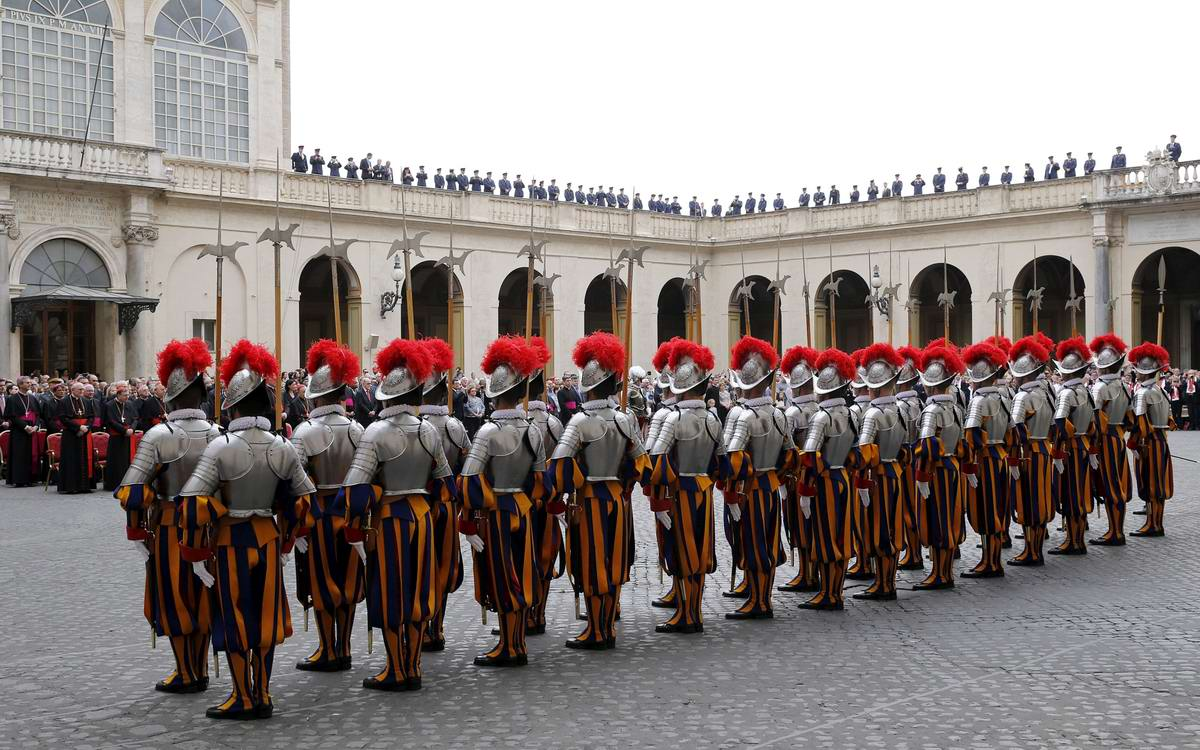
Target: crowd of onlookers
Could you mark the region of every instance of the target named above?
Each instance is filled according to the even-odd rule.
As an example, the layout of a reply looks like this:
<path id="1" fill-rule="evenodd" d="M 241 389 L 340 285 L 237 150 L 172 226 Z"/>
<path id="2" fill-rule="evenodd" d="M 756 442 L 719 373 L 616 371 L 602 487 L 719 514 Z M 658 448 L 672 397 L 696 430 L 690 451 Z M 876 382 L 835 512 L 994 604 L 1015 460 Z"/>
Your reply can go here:
<path id="1" fill-rule="evenodd" d="M 432 189 L 484 193 L 539 200 L 572 202 L 581 205 L 637 210 L 682 215 L 683 207 L 677 196 L 667 197 L 667 193 L 651 194 L 646 203 L 637 191 L 630 197 L 622 187 L 615 192 L 613 187 L 567 183 L 564 189 L 555 180 L 530 179 L 527 183 L 519 173 L 510 181 L 508 171 L 494 179 L 493 173 L 450 168 L 445 175 L 439 166 L 431 176 L 422 164 L 415 173 L 406 165 L 398 176 L 400 184 Z M 309 155 L 301 144 L 291 158 L 294 172 L 349 179 L 376 180 L 392 183 L 397 181 L 390 162 L 375 158 L 371 152 L 361 159 L 350 157 L 344 162 L 335 155 L 326 160 L 317 148 Z M 863 191 L 855 183 L 845 197 L 848 203 L 903 197 L 906 188 L 915 196 L 923 195 L 928 184 L 934 193 L 946 192 L 948 175 L 938 166 L 927 184 L 921 172 L 908 182 L 897 172 L 892 180 L 870 181 Z M 687 204 L 689 217 L 732 216 L 767 212 L 768 206 L 767 193 L 748 191 L 744 201 L 739 193 L 724 207 L 716 197 L 707 211 L 695 194 Z M 1061 162 L 1052 154 L 1041 171 L 1043 181 L 1091 174 L 1098 167 L 1093 152 L 1088 152 L 1082 164 L 1069 150 Z M 817 208 L 842 204 L 842 191 L 833 183 L 827 194 L 820 184 L 812 194 L 804 186 L 797 200 L 797 206 Z M 1037 180 L 1035 168 L 1027 161 L 1016 178 L 1009 164 L 998 174 L 999 183 L 1006 186 L 1016 180 L 1028 183 Z M 958 191 L 968 190 L 972 176 L 960 165 L 950 184 Z M 1163 151 L 1171 160 L 1180 161 L 1183 147 L 1172 134 Z M 1128 163 L 1120 145 L 1110 159 L 1109 169 L 1124 169 Z M 993 176 L 984 165 L 974 179 L 977 188 L 989 187 Z M 788 207 L 782 193 L 778 191 L 770 204 L 771 209 L 778 211 Z"/>

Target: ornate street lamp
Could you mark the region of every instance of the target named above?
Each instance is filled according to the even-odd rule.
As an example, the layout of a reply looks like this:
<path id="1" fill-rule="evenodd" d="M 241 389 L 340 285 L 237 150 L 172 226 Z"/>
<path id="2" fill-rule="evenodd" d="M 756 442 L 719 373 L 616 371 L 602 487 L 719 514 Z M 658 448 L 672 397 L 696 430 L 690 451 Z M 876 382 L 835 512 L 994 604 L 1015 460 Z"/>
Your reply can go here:
<path id="1" fill-rule="evenodd" d="M 391 273 L 391 277 L 394 282 L 394 291 L 390 292 L 384 292 L 381 296 L 381 318 L 386 318 L 387 314 L 396 308 L 401 298 L 400 291 L 400 285 L 404 278 L 404 270 L 402 265 L 400 256 L 396 255 Z"/>

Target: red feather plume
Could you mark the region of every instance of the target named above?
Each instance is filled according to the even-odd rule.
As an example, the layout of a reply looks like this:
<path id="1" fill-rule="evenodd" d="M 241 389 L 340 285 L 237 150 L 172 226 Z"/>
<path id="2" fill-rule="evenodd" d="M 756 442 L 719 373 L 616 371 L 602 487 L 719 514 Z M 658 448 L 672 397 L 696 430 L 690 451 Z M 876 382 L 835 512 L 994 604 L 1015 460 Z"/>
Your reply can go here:
<path id="1" fill-rule="evenodd" d="M 905 345 L 898 348 L 897 351 L 900 356 L 907 360 L 911 360 L 915 366 L 919 366 L 921 359 L 921 350 L 909 345 Z"/>
<path id="2" fill-rule="evenodd" d="M 610 333 L 599 331 L 584 337 L 578 340 L 573 351 L 573 360 L 577 367 L 583 368 L 589 361 L 595 359 L 603 369 L 612 372 L 624 372 L 625 350 L 620 339 Z"/>
<path id="3" fill-rule="evenodd" d="M 429 338 L 420 339 L 420 343 L 425 347 L 430 357 L 432 367 L 434 371 L 447 371 L 453 368 L 454 364 L 454 351 L 446 341 L 436 337 L 427 337 Z"/>
<path id="4" fill-rule="evenodd" d="M 941 360 L 944 364 L 947 373 L 960 374 L 965 371 L 965 366 L 961 357 L 955 347 L 942 345 L 929 347 L 924 350 L 921 365 L 922 372 L 936 360 Z"/>
<path id="5" fill-rule="evenodd" d="M 1047 362 L 1050 356 L 1049 351 L 1036 336 L 1026 336 L 1014 343 L 1009 355 L 1011 360 L 1016 360 L 1026 354 L 1028 354 L 1036 360 L 1043 363 Z"/>
<path id="6" fill-rule="evenodd" d="M 313 373 L 323 365 L 329 365 L 334 382 L 345 384 L 352 384 L 361 373 L 361 368 L 358 356 L 346 346 L 338 345 L 335 341 L 327 339 L 320 339 L 311 346 L 307 353 L 306 362 L 306 369 L 309 373 Z"/>
<path id="7" fill-rule="evenodd" d="M 1050 337 L 1041 331 L 1037 331 L 1033 335 L 1042 346 L 1044 347 L 1048 354 L 1055 352 L 1055 343 Z"/>
<path id="8" fill-rule="evenodd" d="M 245 366 L 268 380 L 273 379 L 279 372 L 279 366 L 271 352 L 261 345 L 242 339 L 235 344 L 221 364 L 221 380 L 226 385 L 234 375 Z"/>
<path id="9" fill-rule="evenodd" d="M 182 368 L 189 378 L 192 378 L 212 365 L 213 360 L 206 343 L 198 338 L 192 338 L 183 341 L 175 340 L 170 341 L 159 353 L 157 359 L 158 366 L 157 371 L 159 381 L 165 385 L 171 374 L 176 368 Z"/>
<path id="10" fill-rule="evenodd" d="M 990 342 L 989 339 L 970 346 L 963 350 L 962 357 L 965 364 L 970 364 L 985 359 L 995 368 L 1003 367 L 1008 362 L 1008 356 L 1004 349 Z"/>
<path id="11" fill-rule="evenodd" d="M 533 354 L 534 370 L 543 368 L 550 358 L 550 351 L 544 339 L 539 336 L 532 336 L 528 345 Z"/>
<path id="12" fill-rule="evenodd" d="M 1170 355 L 1166 349 L 1156 344 L 1150 342 L 1146 342 L 1134 348 L 1129 352 L 1129 361 L 1136 362 L 1145 357 L 1150 357 L 1156 359 L 1164 369 L 1168 367 L 1170 363 Z"/>
<path id="13" fill-rule="evenodd" d="M 938 337 L 927 343 L 924 349 L 927 351 L 934 348 L 946 348 L 955 352 L 959 351 L 958 347 L 951 343 L 944 337 Z"/>
<path id="14" fill-rule="evenodd" d="M 782 362 L 782 369 L 785 373 L 789 373 L 799 364 L 803 362 L 808 366 L 810 370 L 815 369 L 815 365 L 818 355 L 814 349 L 804 346 L 798 345 L 790 348 L 785 352 Z"/>
<path id="15" fill-rule="evenodd" d="M 816 362 L 816 369 L 819 371 L 830 365 L 835 366 L 840 376 L 847 381 L 852 381 L 857 373 L 857 369 L 850 355 L 836 348 L 829 348 L 820 353 Z"/>
<path id="16" fill-rule="evenodd" d="M 860 351 L 859 358 L 859 364 L 865 367 L 868 363 L 878 360 L 883 360 L 894 367 L 899 368 L 903 366 L 904 362 L 904 358 L 898 353 L 894 347 L 886 343 L 875 343 Z"/>
<path id="17" fill-rule="evenodd" d="M 1090 348 L 1093 353 L 1098 355 L 1104 348 L 1112 348 L 1119 354 L 1124 354 L 1127 350 L 1127 344 L 1120 338 L 1112 333 L 1096 336 L 1090 343 Z"/>
<path id="18" fill-rule="evenodd" d="M 536 354 L 532 348 L 526 344 L 523 338 L 518 336 L 506 335 L 495 340 L 488 346 L 481 364 L 481 368 L 485 374 L 491 375 L 499 365 L 508 365 L 521 374 L 526 376 L 536 370 L 538 366 L 535 362 Z"/>
<path id="19" fill-rule="evenodd" d="M 656 371 L 661 371 L 668 366 L 669 355 L 672 349 L 680 339 L 680 337 L 672 337 L 671 339 L 659 345 L 652 359 L 652 365 Z"/>
<path id="20" fill-rule="evenodd" d="M 758 353 L 766 362 L 768 368 L 774 368 L 780 358 L 771 343 L 751 336 L 744 336 L 736 342 L 731 351 L 731 368 L 739 371 L 752 354 Z"/>
<path id="21" fill-rule="evenodd" d="M 669 357 L 669 365 L 673 371 L 684 358 L 690 358 L 701 370 L 710 371 L 715 367 L 715 359 L 713 353 L 708 347 L 685 340 L 679 340 L 671 350 Z"/>
<path id="22" fill-rule="evenodd" d="M 376 356 L 375 363 L 377 372 L 383 377 L 398 367 L 406 367 L 417 381 L 425 381 L 432 372 L 433 364 L 429 351 L 420 341 L 398 338 L 393 340 Z"/>
<path id="23" fill-rule="evenodd" d="M 1064 359 L 1069 353 L 1074 352 L 1084 361 L 1090 360 L 1091 354 L 1086 342 L 1082 336 L 1076 336 L 1064 340 L 1058 343 L 1056 350 L 1056 359 L 1060 361 Z"/>
<path id="24" fill-rule="evenodd" d="M 999 348 L 1007 354 L 1011 351 L 1013 343 L 1010 339 L 1002 335 L 999 336 L 993 335 L 984 340 L 985 343 L 989 343 Z"/>

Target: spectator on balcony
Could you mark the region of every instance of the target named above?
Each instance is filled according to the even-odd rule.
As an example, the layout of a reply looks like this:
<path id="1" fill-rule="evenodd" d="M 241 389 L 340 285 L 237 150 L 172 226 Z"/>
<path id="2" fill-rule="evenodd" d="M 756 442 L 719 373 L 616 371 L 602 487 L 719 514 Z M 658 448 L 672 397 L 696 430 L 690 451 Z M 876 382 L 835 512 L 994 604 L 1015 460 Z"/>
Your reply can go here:
<path id="1" fill-rule="evenodd" d="M 1051 179 L 1058 179 L 1058 174 L 1061 166 L 1055 161 L 1053 156 L 1048 156 L 1048 162 L 1044 169 L 1044 179 L 1050 180 Z"/>
<path id="2" fill-rule="evenodd" d="M 850 203 L 857 203 L 860 198 L 860 193 L 857 185 L 853 185 L 849 198 Z"/>
<path id="3" fill-rule="evenodd" d="M 678 200 L 677 196 L 673 196 L 672 201 L 670 207 L 670 212 L 675 215 L 681 215 L 681 205 Z"/>
<path id="4" fill-rule="evenodd" d="M 742 211 L 742 203 L 740 199 L 740 195 L 735 195 L 735 198 L 730 202 L 729 211 L 730 215 L 737 216 L 741 215 Z"/>
<path id="5" fill-rule="evenodd" d="M 616 197 L 618 208 L 623 209 L 628 209 L 630 204 L 630 200 L 628 195 L 624 193 L 624 188 L 621 187 Z"/>
<path id="6" fill-rule="evenodd" d="M 635 193 L 632 202 L 632 210 L 639 211 L 643 209 L 643 202 L 640 197 L 640 193 Z"/>
<path id="7" fill-rule="evenodd" d="M 316 148 L 309 160 L 312 175 L 321 176 L 325 173 L 324 172 L 325 159 L 321 156 L 319 148 Z"/>
<path id="8" fill-rule="evenodd" d="M 826 200 L 826 194 L 822 191 L 821 186 L 819 186 L 813 196 L 813 203 L 814 207 L 823 207 Z"/>
<path id="9" fill-rule="evenodd" d="M 307 157 L 304 153 L 304 146 L 300 145 L 297 151 L 292 154 L 291 158 L 293 171 L 299 173 L 308 173 L 309 161 Z"/>
<path id="10" fill-rule="evenodd" d="M 903 183 L 898 172 L 894 175 L 894 179 L 891 185 L 891 197 L 896 197 L 898 198 L 902 196 Z"/>
<path id="11" fill-rule="evenodd" d="M 1122 152 L 1122 146 L 1117 146 L 1115 150 L 1116 152 L 1111 159 L 1110 168 L 1113 169 L 1126 168 L 1126 157 Z"/>
<path id="12" fill-rule="evenodd" d="M 1062 165 L 1064 176 L 1064 178 L 1072 178 L 1076 176 L 1077 164 L 1077 160 L 1072 156 L 1072 152 L 1068 151 Z"/>
<path id="13" fill-rule="evenodd" d="M 341 178 L 341 170 L 342 164 L 334 154 L 329 161 L 328 164 L 330 176 L 334 178 Z"/>
<path id="14" fill-rule="evenodd" d="M 966 190 L 968 185 L 969 177 L 964 171 L 962 167 L 959 167 L 955 182 L 956 186 L 956 190 L 961 191 Z"/>
<path id="15" fill-rule="evenodd" d="M 585 201 L 586 205 L 591 206 L 596 206 L 596 197 L 594 187 L 589 187 L 585 195 Z"/>
<path id="16" fill-rule="evenodd" d="M 618 207 L 618 202 L 614 190 L 613 186 L 610 186 L 606 194 L 606 202 L 608 207 Z"/>
<path id="17" fill-rule="evenodd" d="M 359 169 L 358 164 L 354 158 L 350 156 L 345 164 L 346 172 L 346 177 L 349 179 L 358 179 L 358 173 Z"/>
<path id="18" fill-rule="evenodd" d="M 371 160 L 373 156 L 372 152 L 368 152 L 367 156 L 359 162 L 359 167 L 363 180 L 373 179 L 371 172 L 372 166 Z"/>
<path id="19" fill-rule="evenodd" d="M 587 202 L 585 193 L 581 185 L 575 192 L 575 200 L 576 204 L 581 205 L 585 205 Z"/>
<path id="20" fill-rule="evenodd" d="M 786 208 L 784 199 L 781 197 L 781 193 L 777 193 L 773 203 L 773 210 L 778 211 L 784 210 Z"/>
<path id="21" fill-rule="evenodd" d="M 377 158 L 374 171 L 376 175 L 376 179 L 392 183 L 394 180 L 393 172 L 390 161 L 384 162 Z"/>
<path id="22" fill-rule="evenodd" d="M 1030 163 L 1025 163 L 1024 176 L 1024 183 L 1033 182 L 1035 179 L 1035 173 Z"/>
<path id="23" fill-rule="evenodd" d="M 836 185 L 831 185 L 831 189 L 829 193 L 829 199 L 830 205 L 838 205 L 840 202 L 840 191 L 836 187 Z"/>
<path id="24" fill-rule="evenodd" d="M 563 192 L 563 201 L 569 203 L 573 203 L 575 200 L 575 192 L 573 188 L 573 183 L 569 182 Z"/>
<path id="25" fill-rule="evenodd" d="M 1012 182 L 1013 176 L 1010 170 L 1010 166 L 1006 165 L 1001 175 L 1001 185 L 1010 185 Z"/>
<path id="26" fill-rule="evenodd" d="M 509 196 L 512 189 L 512 182 L 508 179 L 507 172 L 503 172 L 498 183 L 499 194 L 502 196 Z"/>
<path id="27" fill-rule="evenodd" d="M 1084 163 L 1084 175 L 1087 176 L 1092 174 L 1095 169 L 1096 163 L 1095 159 L 1093 157 L 1093 152 L 1087 152 L 1087 159 Z"/>
<path id="28" fill-rule="evenodd" d="M 549 193 L 547 188 L 545 185 L 544 180 L 538 180 L 538 198 L 541 200 L 549 200 Z"/>
<path id="29" fill-rule="evenodd" d="M 414 182 L 414 178 L 410 168 L 409 169 L 407 166 L 402 169 L 401 181 L 403 185 L 407 186 L 411 186 Z"/>
<path id="30" fill-rule="evenodd" d="M 936 173 L 932 179 L 934 193 L 944 193 L 946 176 L 942 172 L 942 168 L 938 167 Z"/>
<path id="31" fill-rule="evenodd" d="M 550 185 L 547 189 L 548 193 L 548 197 L 550 201 L 559 201 L 560 193 L 560 189 L 556 183 L 556 179 L 552 179 Z"/>
<path id="32" fill-rule="evenodd" d="M 434 187 L 437 189 L 445 189 L 446 185 L 446 180 L 442 173 L 442 168 L 437 168 L 434 177 Z"/>
<path id="33" fill-rule="evenodd" d="M 805 186 L 798 198 L 798 205 L 801 207 L 808 207 L 810 202 L 811 197 Z"/>
<path id="34" fill-rule="evenodd" d="M 526 185 L 522 179 L 520 174 L 517 174 L 513 184 L 513 196 L 516 198 L 525 198 L 525 189 Z"/>
<path id="35" fill-rule="evenodd" d="M 1166 151 L 1172 160 L 1178 162 L 1180 159 L 1182 151 L 1182 146 L 1176 140 L 1177 136 L 1173 134 L 1170 137 L 1170 141 L 1166 146 Z"/>
<path id="36" fill-rule="evenodd" d="M 744 207 L 745 213 L 748 215 L 754 213 L 756 208 L 756 203 L 752 192 L 750 192 Z"/>
<path id="37" fill-rule="evenodd" d="M 990 183 L 990 175 L 987 170 L 987 166 L 983 166 L 977 182 L 979 187 L 987 187 Z"/>
<path id="38" fill-rule="evenodd" d="M 765 193 L 760 193 L 758 201 L 758 213 L 766 213 L 767 203 L 765 197 Z"/>
<path id="39" fill-rule="evenodd" d="M 420 165 L 416 174 L 416 186 L 422 188 L 427 187 L 428 176 L 423 165 Z"/>
<path id="40" fill-rule="evenodd" d="M 714 199 L 710 211 L 710 215 L 714 217 L 720 217 L 722 214 L 722 207 L 718 199 Z"/>
<path id="41" fill-rule="evenodd" d="M 470 190 L 473 192 L 482 192 L 483 188 L 483 182 L 478 170 L 474 170 L 472 175 L 469 180 Z"/>
<path id="42" fill-rule="evenodd" d="M 688 205 L 689 213 L 690 218 L 701 214 L 701 208 L 696 196 L 693 196 Z"/>
<path id="43" fill-rule="evenodd" d="M 465 192 L 469 190 L 469 179 L 466 174 L 466 169 L 462 166 L 459 173 L 459 191 Z"/>
<path id="44" fill-rule="evenodd" d="M 913 188 L 915 197 L 923 194 L 923 189 L 926 184 L 919 172 L 915 179 L 910 183 Z M 899 195 L 894 190 L 894 195 Z"/>
<path id="45" fill-rule="evenodd" d="M 871 179 L 867 191 L 867 196 L 868 202 L 878 200 L 880 190 L 873 179 Z"/>
<path id="46" fill-rule="evenodd" d="M 885 187 L 881 197 L 885 199 L 892 197 L 892 195 L 890 187 Z"/>
<path id="47" fill-rule="evenodd" d="M 496 185 L 495 181 L 492 176 L 492 171 L 487 171 L 482 184 L 484 192 L 488 194 L 494 194 Z"/>

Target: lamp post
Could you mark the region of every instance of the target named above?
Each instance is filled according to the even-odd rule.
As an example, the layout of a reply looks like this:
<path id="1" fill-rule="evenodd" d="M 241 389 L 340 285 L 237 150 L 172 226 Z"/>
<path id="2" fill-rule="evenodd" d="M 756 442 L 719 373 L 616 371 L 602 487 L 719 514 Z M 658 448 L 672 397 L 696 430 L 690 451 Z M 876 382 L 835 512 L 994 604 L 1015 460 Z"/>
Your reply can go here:
<path id="1" fill-rule="evenodd" d="M 400 300 L 400 285 L 404 278 L 404 270 L 402 265 L 400 256 L 396 255 L 391 273 L 391 277 L 394 282 L 394 291 L 390 292 L 384 292 L 381 296 L 381 318 L 385 319 L 387 314 L 396 308 Z"/>

